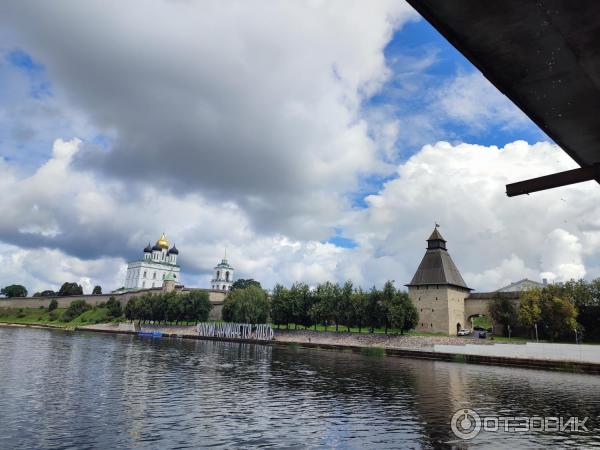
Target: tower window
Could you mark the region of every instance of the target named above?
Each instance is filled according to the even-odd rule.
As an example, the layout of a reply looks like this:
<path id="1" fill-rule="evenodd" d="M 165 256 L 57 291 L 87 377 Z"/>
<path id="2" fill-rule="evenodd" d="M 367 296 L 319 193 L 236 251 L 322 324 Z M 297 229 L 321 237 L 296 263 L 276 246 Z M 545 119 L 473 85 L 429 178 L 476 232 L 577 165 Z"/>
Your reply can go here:
<path id="1" fill-rule="evenodd" d="M 226 281 L 229 281 L 229 271 L 226 271 L 225 277 Z"/>
<path id="2" fill-rule="evenodd" d="M 221 278 L 220 277 L 220 271 L 217 271 L 216 276 L 217 279 Z"/>
<path id="3" fill-rule="evenodd" d="M 147 278 L 147 271 L 144 271 L 143 274 L 143 278 Z"/>
<path id="4" fill-rule="evenodd" d="M 156 272 L 154 272 L 153 274 L 153 278 L 155 281 L 156 277 Z"/>

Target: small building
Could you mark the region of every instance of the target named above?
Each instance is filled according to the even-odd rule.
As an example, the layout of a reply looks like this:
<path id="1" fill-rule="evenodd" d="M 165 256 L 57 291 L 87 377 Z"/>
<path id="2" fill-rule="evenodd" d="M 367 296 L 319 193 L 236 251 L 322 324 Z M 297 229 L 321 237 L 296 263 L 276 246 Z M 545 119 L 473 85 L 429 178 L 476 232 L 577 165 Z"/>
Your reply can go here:
<path id="1" fill-rule="evenodd" d="M 228 264 L 226 253 L 224 257 L 219 264 L 214 267 L 214 275 L 211 281 L 211 288 L 214 290 L 229 291 L 234 281 L 234 268 Z"/>
<path id="2" fill-rule="evenodd" d="M 143 251 L 143 258 L 139 260 L 128 263 L 127 273 L 124 287 L 126 290 L 137 289 L 157 288 L 163 286 L 163 280 L 169 275 L 176 282 L 180 282 L 180 275 L 181 269 L 177 262 L 179 252 L 175 245 L 169 249 L 169 243 L 163 233 L 153 246 L 149 243 Z"/>

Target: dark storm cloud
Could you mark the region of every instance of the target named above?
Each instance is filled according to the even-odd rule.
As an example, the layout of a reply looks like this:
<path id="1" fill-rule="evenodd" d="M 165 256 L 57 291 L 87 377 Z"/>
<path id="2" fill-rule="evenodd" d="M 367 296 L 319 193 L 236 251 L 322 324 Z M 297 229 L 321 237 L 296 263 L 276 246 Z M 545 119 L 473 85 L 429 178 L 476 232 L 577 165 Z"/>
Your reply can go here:
<path id="1" fill-rule="evenodd" d="M 296 233 L 303 238 L 332 228 L 324 219 L 306 229 L 288 226 L 290 215 L 311 216 L 338 209 L 339 193 L 356 188 L 357 174 L 377 170 L 377 149 L 360 117 L 360 101 L 386 76 L 382 51 L 393 27 L 414 14 L 404 5 L 372 4 L 365 15 L 360 4 L 334 3 L 316 8 L 301 4 L 210 2 L 82 2 L 66 0 L 58 3 L 27 1 L 0 5 L 0 23 L 12 30 L 22 46 L 44 65 L 58 93 L 83 110 L 100 132 L 113 133 L 115 138 L 109 151 L 86 149 L 78 154 L 75 165 L 123 180 L 154 185 L 182 193 L 201 192 L 218 201 L 231 200 L 244 207 L 258 229 Z"/>

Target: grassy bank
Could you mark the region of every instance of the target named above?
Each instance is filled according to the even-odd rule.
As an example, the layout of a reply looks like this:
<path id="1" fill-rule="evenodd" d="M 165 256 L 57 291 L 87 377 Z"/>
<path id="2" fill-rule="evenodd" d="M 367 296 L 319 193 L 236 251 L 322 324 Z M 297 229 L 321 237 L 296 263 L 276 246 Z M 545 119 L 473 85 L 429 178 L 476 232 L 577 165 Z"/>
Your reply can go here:
<path id="1" fill-rule="evenodd" d="M 103 307 L 96 307 L 84 312 L 71 320 L 64 320 L 63 316 L 66 310 L 62 308 L 58 308 L 52 311 L 45 308 L 33 309 L 35 308 L 0 308 L 0 323 L 11 323 L 29 325 L 46 325 L 64 328 L 70 328 L 78 326 L 110 322 L 111 320 L 108 313 L 108 309 Z"/>

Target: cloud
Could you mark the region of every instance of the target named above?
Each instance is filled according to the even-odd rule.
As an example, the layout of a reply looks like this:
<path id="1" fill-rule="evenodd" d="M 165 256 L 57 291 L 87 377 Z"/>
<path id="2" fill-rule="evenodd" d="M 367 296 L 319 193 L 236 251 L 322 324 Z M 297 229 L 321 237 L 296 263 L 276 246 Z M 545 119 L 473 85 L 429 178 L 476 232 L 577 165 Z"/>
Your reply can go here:
<path id="1" fill-rule="evenodd" d="M 432 108 L 439 111 L 449 120 L 453 120 L 464 124 L 468 127 L 475 130 L 483 130 L 493 122 L 497 127 L 508 128 L 522 128 L 531 123 L 529 118 L 507 98 L 501 93 L 478 71 L 464 73 L 458 73 L 456 77 L 445 82 L 435 90 Z"/>
<path id="2" fill-rule="evenodd" d="M 325 2 L 167 2 L 159 0 L 130 2 L 81 2 L 64 0 L 60 7 L 43 2 L 3 4 L 0 8 L 0 23 L 12 31 L 15 41 L 46 68 L 57 94 L 83 110 L 100 132 L 114 133 L 113 145 L 106 151 L 87 144 L 78 155 L 78 165 L 130 183 L 153 184 L 182 195 L 198 192 L 225 202 L 232 201 L 245 210 L 255 227 L 306 239 L 318 233 L 322 239 L 331 234 L 334 218 L 344 206 L 344 193 L 357 189 L 361 174 L 386 171 L 379 159 L 380 152 L 388 151 L 389 144 L 380 145 L 369 133 L 369 123 L 361 113 L 361 103 L 379 89 L 390 74 L 382 51 L 395 29 L 418 16 L 405 2 L 384 1 L 373 3 L 339 1 Z M 384 128 L 393 135 L 393 125 Z"/>
<path id="3" fill-rule="evenodd" d="M 16 177 L 10 163 L 0 161 L 0 188 L 7 193 L 0 223 L 0 240 L 12 243 L 0 245 L 3 270 L 0 283 L 24 282 L 32 291 L 53 288 L 71 279 L 112 289 L 123 285 L 125 262 L 139 258 L 147 241 L 156 239 L 162 230 L 179 249 L 184 283 L 189 286 L 208 286 L 212 270 L 226 248 L 239 277 L 257 278 L 266 286 L 303 280 L 312 285 L 324 280 L 351 280 L 366 288 L 394 279 L 399 286 L 409 282 L 425 250 L 425 241 L 436 221 L 440 223 L 451 254 L 469 285 L 478 290 L 491 290 L 522 278 L 564 280 L 597 273 L 600 246 L 599 197 L 597 186 L 591 182 L 509 199 L 504 194 L 504 183 L 574 167 L 574 163 L 554 144 L 517 141 L 502 148 L 441 142 L 426 146 L 397 168 L 396 175 L 376 193 L 366 197 L 366 208 L 342 210 L 335 218 L 344 237 L 357 245 L 345 248 L 317 239 L 297 239 L 282 233 L 269 233 L 256 229 L 245 211 L 233 202 L 225 202 L 196 194 L 181 195 L 146 185 L 131 191 L 131 186 L 118 180 L 108 180 L 72 165 L 82 145 L 81 141 L 55 141 L 51 158 L 29 177 Z"/>
<path id="4" fill-rule="evenodd" d="M 600 225 L 598 221 L 600 192 L 596 183 L 589 182 L 515 198 L 507 198 L 503 189 L 507 183 L 577 167 L 556 145 L 548 143 L 530 145 L 523 141 L 516 141 L 501 148 L 467 144 L 452 145 L 446 142 L 427 145 L 398 167 L 397 176 L 385 184 L 383 190 L 366 198 L 367 209 L 355 212 L 346 233 L 356 241 L 363 250 L 369 250 L 371 259 L 363 269 L 365 279 L 382 280 L 371 267 L 373 260 L 392 258 L 390 264 L 398 274 L 395 279 L 410 280 L 424 252 L 425 241 L 436 221 L 442 225 L 441 232 L 448 241 L 449 250 L 468 284 L 479 290 L 495 289 L 506 283 L 525 277 L 540 279 L 542 273 L 551 272 L 557 282 L 585 276 L 587 265 L 598 266 L 597 251 L 600 247 Z"/>

